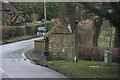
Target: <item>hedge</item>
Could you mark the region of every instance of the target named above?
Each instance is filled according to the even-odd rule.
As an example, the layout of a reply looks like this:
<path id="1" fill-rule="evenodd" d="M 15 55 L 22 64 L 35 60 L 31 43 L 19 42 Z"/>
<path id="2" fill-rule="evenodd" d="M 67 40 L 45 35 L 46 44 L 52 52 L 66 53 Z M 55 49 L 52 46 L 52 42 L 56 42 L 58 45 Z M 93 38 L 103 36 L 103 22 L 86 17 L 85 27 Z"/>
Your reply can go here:
<path id="1" fill-rule="evenodd" d="M 44 27 L 42 26 L 46 27 L 47 32 L 48 31 L 53 27 L 53 23 L 50 21 L 46 21 L 48 22 L 43 22 L 38 24 L 34 24 L 30 25 L 32 24 L 26 26 L 26 32 L 27 30 L 26 34 L 29 35 L 33 35 L 37 33 L 38 32 L 37 28 L 40 27 Z"/>
<path id="2" fill-rule="evenodd" d="M 5 40 L 11 39 L 11 38 L 15 37 L 22 36 L 26 35 L 26 31 L 25 26 L 14 27 L 8 26 L 10 27 L 2 27 L 2 39 Z"/>
<path id="3" fill-rule="evenodd" d="M 81 59 L 85 60 L 98 61 L 103 61 L 104 59 L 104 51 L 107 50 L 111 51 L 113 56 L 112 55 L 113 61 L 114 62 L 120 62 L 120 55 L 119 57 L 118 52 L 119 48 L 106 48 L 92 47 L 88 46 L 90 47 L 82 46 L 81 46 L 79 47 L 79 51 L 78 58 Z"/>
<path id="4" fill-rule="evenodd" d="M 36 26 L 26 26 L 26 35 L 35 35 L 37 32 Z"/>
<path id="5" fill-rule="evenodd" d="M 45 26 L 48 32 L 53 26 L 53 23 L 50 21 L 46 21 L 48 22 L 43 22 L 38 24 L 23 26 L 4 26 L 0 29 L 2 29 L 2 39 L 5 40 L 12 39 L 10 38 L 17 37 L 27 35 L 36 35 L 38 31 L 37 32 L 37 27 L 38 27 L 42 26 L 40 27 Z"/>

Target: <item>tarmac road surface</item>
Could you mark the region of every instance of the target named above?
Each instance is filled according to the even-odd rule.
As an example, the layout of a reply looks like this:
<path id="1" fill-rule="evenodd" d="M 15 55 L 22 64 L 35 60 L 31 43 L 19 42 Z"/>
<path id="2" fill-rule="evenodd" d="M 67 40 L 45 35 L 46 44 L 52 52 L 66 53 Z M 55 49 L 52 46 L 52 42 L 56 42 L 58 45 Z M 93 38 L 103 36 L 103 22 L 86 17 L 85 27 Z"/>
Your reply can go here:
<path id="1" fill-rule="evenodd" d="M 1 62 L 3 63 L 1 64 L 0 65 L 0 72 L 2 72 L 2 78 L 10 78 L 14 80 L 17 80 L 14 78 L 29 78 L 29 79 L 30 80 L 31 77 L 32 78 L 68 78 L 62 74 L 57 72 L 45 67 L 33 64 L 32 62 L 31 64 L 31 61 L 27 59 L 25 61 L 24 57 L 25 58 L 23 54 L 28 50 L 33 49 L 34 45 L 32 44 L 34 44 L 34 40 L 39 39 L 41 38 L 35 38 L 33 39 L 32 39 L 16 42 L 8 44 L 2 45 L 0 47 L 0 56 L 1 58 L 2 56 L 2 61 L 0 57 L 0 63 Z M 32 80 L 34 79 L 31 79 Z"/>

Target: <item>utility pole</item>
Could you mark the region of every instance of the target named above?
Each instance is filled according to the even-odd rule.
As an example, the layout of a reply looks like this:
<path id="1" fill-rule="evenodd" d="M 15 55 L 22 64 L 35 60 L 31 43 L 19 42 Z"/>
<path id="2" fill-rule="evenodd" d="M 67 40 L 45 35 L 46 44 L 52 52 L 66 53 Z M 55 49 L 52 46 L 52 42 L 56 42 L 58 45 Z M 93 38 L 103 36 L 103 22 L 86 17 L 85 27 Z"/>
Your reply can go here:
<path id="1" fill-rule="evenodd" d="M 46 1 L 44 0 L 44 15 L 45 23 L 47 19 L 46 12 Z M 47 32 L 47 31 L 48 30 L 44 31 Z M 46 23 L 45 26 L 46 28 Z"/>
<path id="2" fill-rule="evenodd" d="M 77 50 L 76 52 L 77 43 L 76 45 L 77 39 L 77 28 L 79 20 L 78 19 L 78 2 L 76 6 L 76 10 L 75 19 L 77 20 L 75 20 L 74 33 L 74 61 L 77 62 Z"/>
<path id="3" fill-rule="evenodd" d="M 44 15 L 45 23 L 47 19 L 46 16 L 46 1 L 44 0 Z"/>
<path id="4" fill-rule="evenodd" d="M 83 18 L 82 15 L 82 6 L 81 8 L 81 22 Z"/>

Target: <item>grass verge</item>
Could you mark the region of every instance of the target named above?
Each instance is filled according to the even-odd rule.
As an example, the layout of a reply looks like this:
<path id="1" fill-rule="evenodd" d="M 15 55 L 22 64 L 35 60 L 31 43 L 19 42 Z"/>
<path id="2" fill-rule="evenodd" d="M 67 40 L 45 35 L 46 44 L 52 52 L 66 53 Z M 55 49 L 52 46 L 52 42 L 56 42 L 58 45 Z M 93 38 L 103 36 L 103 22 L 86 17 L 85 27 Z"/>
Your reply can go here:
<path id="1" fill-rule="evenodd" d="M 76 63 L 71 62 L 73 61 L 48 61 L 41 64 L 43 65 L 53 69 L 57 70 L 61 72 L 74 78 L 118 78 L 118 64 L 114 63 L 113 64 L 113 65 L 109 67 L 104 65 L 104 64 L 103 62 L 91 61 L 84 61 L 82 60 Z"/>
<path id="2" fill-rule="evenodd" d="M 37 36 L 31 36 L 25 35 L 27 36 L 23 36 L 15 37 L 13 38 L 8 40 L 4 40 L 0 41 L 0 44 L 6 44 L 19 41 L 28 39 L 36 37 Z"/>

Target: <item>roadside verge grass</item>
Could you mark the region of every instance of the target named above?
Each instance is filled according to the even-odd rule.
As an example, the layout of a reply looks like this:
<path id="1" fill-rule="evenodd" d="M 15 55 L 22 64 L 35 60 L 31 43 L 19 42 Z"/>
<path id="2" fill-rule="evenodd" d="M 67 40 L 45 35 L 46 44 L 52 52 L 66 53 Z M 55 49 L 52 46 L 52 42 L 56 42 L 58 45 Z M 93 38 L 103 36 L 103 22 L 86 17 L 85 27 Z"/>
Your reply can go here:
<path id="1" fill-rule="evenodd" d="M 23 36 L 15 37 L 13 38 L 8 40 L 4 40 L 0 41 L 0 44 L 5 44 L 14 42 L 24 40 L 29 39 L 34 37 L 32 36 L 25 35 L 27 36 Z"/>
<path id="2" fill-rule="evenodd" d="M 48 61 L 41 64 L 43 65 L 59 71 L 74 78 L 116 78 L 120 77 L 118 75 L 118 69 L 119 67 L 117 63 L 113 63 L 113 65 L 108 67 L 109 66 L 105 66 L 104 63 L 105 62 L 90 61 L 84 61 L 82 60 L 76 63 L 71 62 L 73 61 Z"/>

